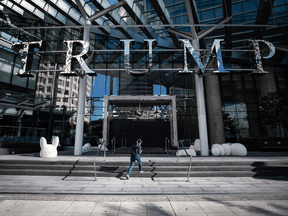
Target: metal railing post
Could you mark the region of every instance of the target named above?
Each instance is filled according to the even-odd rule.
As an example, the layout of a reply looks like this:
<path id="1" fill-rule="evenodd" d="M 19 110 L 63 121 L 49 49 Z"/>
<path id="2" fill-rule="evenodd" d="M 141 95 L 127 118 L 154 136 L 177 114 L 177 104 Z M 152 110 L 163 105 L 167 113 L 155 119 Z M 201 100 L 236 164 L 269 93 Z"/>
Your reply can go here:
<path id="1" fill-rule="evenodd" d="M 186 182 L 190 182 L 190 171 L 192 163 L 192 156 L 188 154 L 188 153 L 185 148 L 182 142 L 180 140 L 178 143 L 178 160 L 179 158 L 179 144 L 181 144 L 186 154 L 186 155 L 190 157 L 190 160 L 188 172 L 187 176 L 188 178 Z"/>
<path id="2" fill-rule="evenodd" d="M 96 155 L 97 157 L 103 145 L 106 141 L 103 141 L 100 146 L 97 153 L 96 154 L 93 158 L 94 160 L 94 167 L 95 177 L 94 181 L 97 181 L 97 175 L 96 160 Z M 106 155 L 106 146 L 105 148 L 104 155 L 105 153 L 104 159 Z M 105 162 L 105 159 L 104 160 Z"/>
<path id="3" fill-rule="evenodd" d="M 112 147 L 113 151 L 112 153 L 114 156 L 114 142 L 112 137 L 111 142 Z"/>
<path id="4" fill-rule="evenodd" d="M 178 154 L 177 157 L 177 161 L 175 162 L 179 162 L 179 140 L 178 142 L 177 150 Z"/>
<path id="5" fill-rule="evenodd" d="M 166 154 L 169 154 L 169 149 L 170 141 L 168 137 L 166 137 L 165 140 L 165 150 Z"/>
<path id="6" fill-rule="evenodd" d="M 169 138 L 165 137 L 165 151 L 167 154 L 167 139 Z"/>
<path id="7" fill-rule="evenodd" d="M 96 166 L 95 155 L 94 157 L 94 167 L 95 177 L 94 181 L 97 181 Z"/>
<path id="8" fill-rule="evenodd" d="M 116 139 L 117 138 L 113 137 L 114 150 L 113 155 L 116 151 Z"/>
<path id="9" fill-rule="evenodd" d="M 186 182 L 190 182 L 190 178 L 189 180 L 190 176 L 190 172 L 192 160 L 192 156 L 190 156 L 190 161 L 188 173 L 188 178 Z"/>
<path id="10" fill-rule="evenodd" d="M 104 144 L 104 162 L 106 159 L 106 146 Z"/>

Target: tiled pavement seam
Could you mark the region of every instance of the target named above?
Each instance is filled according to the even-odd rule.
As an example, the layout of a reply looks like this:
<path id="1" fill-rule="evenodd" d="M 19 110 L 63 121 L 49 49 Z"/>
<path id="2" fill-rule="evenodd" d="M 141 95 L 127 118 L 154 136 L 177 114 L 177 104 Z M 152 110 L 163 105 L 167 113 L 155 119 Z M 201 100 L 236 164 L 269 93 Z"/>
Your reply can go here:
<path id="1" fill-rule="evenodd" d="M 28 216 L 70 216 L 74 215 L 81 216 L 86 216 L 111 215 L 115 216 L 126 215 L 143 215 L 147 216 L 158 215 L 175 215 L 180 216 L 184 215 L 199 216 L 245 216 L 275 216 L 284 216 L 288 215 L 288 200 L 265 200 L 260 201 L 256 200 L 240 201 L 200 201 L 178 202 L 173 201 L 159 202 L 100 202 L 78 201 L 44 201 L 22 200 L 5 200 L 0 203 L 0 216 L 11 216 L 15 215 Z"/>
<path id="2" fill-rule="evenodd" d="M 95 183 L 94 178 L 88 177 L 69 177 L 64 180 L 60 177 L 50 176 L 24 176 L 2 175 L 0 177 L 0 194 L 61 194 L 104 195 L 169 195 L 218 194 L 288 194 L 288 178 L 263 178 L 259 179 L 250 177 L 228 177 L 224 178 L 220 177 L 208 178 L 190 178 L 191 182 L 186 182 L 186 178 L 155 178 L 153 182 L 150 178 L 130 178 L 130 180 L 115 178 L 99 178 Z"/>

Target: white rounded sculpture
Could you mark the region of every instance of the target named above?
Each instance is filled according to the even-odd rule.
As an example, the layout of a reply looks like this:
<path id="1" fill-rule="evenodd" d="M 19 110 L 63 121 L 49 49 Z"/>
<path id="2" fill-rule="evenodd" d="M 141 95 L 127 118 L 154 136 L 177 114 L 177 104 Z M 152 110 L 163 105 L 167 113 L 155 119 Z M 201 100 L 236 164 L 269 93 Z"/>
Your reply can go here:
<path id="1" fill-rule="evenodd" d="M 196 139 L 194 143 L 194 150 L 197 151 L 201 151 L 201 147 L 200 146 L 201 144 L 200 139 Z"/>
<path id="2" fill-rule="evenodd" d="M 103 145 L 102 146 L 100 150 L 101 151 L 105 151 L 103 150 L 108 151 L 107 147 Z M 98 146 L 98 150 L 100 148 L 101 144 L 99 144 Z"/>
<path id="3" fill-rule="evenodd" d="M 221 146 L 223 145 L 217 144 L 213 144 L 212 147 L 212 154 L 215 156 L 224 156 L 225 155 L 225 151 L 223 147 Z M 218 148 L 220 152 L 220 155 L 214 155 L 213 152 L 213 148 Z M 218 152 L 217 150 L 216 152 Z"/>
<path id="4" fill-rule="evenodd" d="M 238 156 L 246 156 L 247 154 L 247 150 L 245 146 L 243 144 L 239 143 L 235 143 L 231 144 L 227 143 L 225 143 L 221 145 L 219 144 L 213 144 L 211 148 L 212 155 L 215 156 L 222 156 L 227 155 L 227 156 L 231 155 Z"/>
<path id="5" fill-rule="evenodd" d="M 177 157 L 179 153 L 179 157 L 180 156 L 187 156 L 187 155 L 184 149 L 180 149 L 182 150 L 179 150 L 179 152 L 177 150 L 176 155 Z M 187 153 L 192 156 L 196 156 L 196 153 L 194 149 L 186 149 Z"/>
<path id="6" fill-rule="evenodd" d="M 40 138 L 40 146 L 41 148 L 40 153 L 40 157 L 47 158 L 57 157 L 57 147 L 59 143 L 59 138 L 58 136 L 53 139 L 52 144 L 47 144 L 47 140 L 43 137 Z"/>
<path id="7" fill-rule="evenodd" d="M 239 143 L 233 143 L 231 146 L 232 151 L 232 155 L 239 156 L 247 156 L 247 150 L 245 146 L 243 144 Z"/>
<path id="8" fill-rule="evenodd" d="M 60 140 L 58 136 L 53 136 L 52 139 L 52 145 L 56 146 L 56 149 L 59 145 L 60 147 Z"/>
<path id="9" fill-rule="evenodd" d="M 218 147 L 214 147 L 213 149 L 212 147 L 212 155 L 215 156 L 220 156 L 221 154 L 220 149 Z"/>
<path id="10" fill-rule="evenodd" d="M 89 152 L 90 150 L 91 152 L 91 144 L 89 143 L 87 143 L 83 146 L 87 146 Z"/>
<path id="11" fill-rule="evenodd" d="M 61 146 L 60 143 L 59 137 L 58 136 L 54 136 L 53 134 L 51 141 L 52 139 L 52 145 L 54 140 L 54 142 L 58 142 L 57 147 L 60 146 Z M 56 138 L 55 140 L 53 139 Z"/>
<path id="12" fill-rule="evenodd" d="M 84 152 L 88 152 L 91 151 L 91 144 L 90 143 L 86 143 L 83 147 L 82 145 L 82 150 L 83 154 Z"/>
<path id="13" fill-rule="evenodd" d="M 88 152 L 86 146 L 82 146 L 82 153 Z"/>
<path id="14" fill-rule="evenodd" d="M 225 143 L 221 145 L 223 146 L 221 147 L 223 147 L 225 151 L 225 155 L 229 156 L 230 154 L 231 156 L 232 152 L 231 144 Z"/>
<path id="15" fill-rule="evenodd" d="M 193 149 L 194 151 L 194 146 L 192 145 L 190 145 L 189 149 Z"/>

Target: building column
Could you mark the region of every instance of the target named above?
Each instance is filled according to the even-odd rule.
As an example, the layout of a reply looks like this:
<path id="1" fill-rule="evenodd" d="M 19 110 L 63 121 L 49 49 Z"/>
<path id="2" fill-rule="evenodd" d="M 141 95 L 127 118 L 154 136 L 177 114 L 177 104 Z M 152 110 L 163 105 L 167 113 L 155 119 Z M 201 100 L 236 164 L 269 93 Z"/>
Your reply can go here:
<path id="1" fill-rule="evenodd" d="M 177 111 L 176 100 L 176 96 L 173 96 L 171 100 L 172 108 L 172 129 L 171 133 L 172 137 L 171 136 L 172 141 L 172 145 L 173 147 L 177 147 L 179 145 L 178 142 L 178 136 L 177 119 Z"/>
<path id="2" fill-rule="evenodd" d="M 274 74 L 273 69 L 273 67 L 264 66 L 263 69 L 269 73 L 263 75 L 259 77 L 260 89 L 262 97 L 266 96 L 269 92 L 276 92 L 277 90 Z M 280 129 L 276 128 L 271 129 L 270 126 L 266 126 L 267 133 L 268 137 L 275 136 L 279 136 L 279 130 Z M 261 101 L 260 102 L 261 104 Z"/>
<path id="3" fill-rule="evenodd" d="M 203 76 L 200 76 L 195 73 L 195 82 L 196 92 L 197 104 L 198 120 L 199 130 L 200 146 L 201 156 L 209 156 L 208 136 L 207 129 L 206 109 L 205 106 L 204 86 L 203 81 Z M 195 38 L 192 42 L 195 49 L 200 49 L 199 40 Z M 200 55 L 199 50 L 198 53 L 199 57 Z"/>
<path id="4" fill-rule="evenodd" d="M 108 124 L 109 123 L 108 120 L 108 108 L 109 98 L 111 97 L 106 96 L 104 97 L 103 106 L 104 104 L 103 111 L 104 116 L 103 123 L 103 133 L 102 131 L 103 137 L 103 141 L 107 141 L 106 142 L 105 146 L 108 146 L 109 144 L 109 139 L 108 135 L 109 131 Z"/>
<path id="5" fill-rule="evenodd" d="M 84 132 L 84 121 L 85 109 L 86 95 L 87 83 L 88 75 L 85 73 L 83 77 L 79 77 L 79 88 L 78 97 L 77 116 L 76 127 L 75 136 L 74 151 L 74 155 L 82 155 L 83 136 Z M 90 41 L 90 30 L 91 22 L 85 19 L 85 23 L 86 27 L 84 27 L 83 36 L 83 41 L 88 42 Z"/>
<path id="6" fill-rule="evenodd" d="M 206 99 L 207 115 L 208 129 L 210 145 L 211 146 L 216 143 L 221 144 L 225 142 L 224 132 L 223 117 L 221 101 L 221 98 L 218 75 L 212 74 L 211 75 L 205 76 L 205 87 Z"/>

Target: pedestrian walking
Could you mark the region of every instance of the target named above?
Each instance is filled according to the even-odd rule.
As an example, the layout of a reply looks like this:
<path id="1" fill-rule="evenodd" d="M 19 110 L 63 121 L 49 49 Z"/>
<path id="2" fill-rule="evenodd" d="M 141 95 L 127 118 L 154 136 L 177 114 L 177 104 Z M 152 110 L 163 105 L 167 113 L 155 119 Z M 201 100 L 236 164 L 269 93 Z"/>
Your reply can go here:
<path id="1" fill-rule="evenodd" d="M 141 158 L 140 156 L 142 152 L 141 145 L 143 142 L 140 138 L 136 141 L 136 143 L 137 144 L 133 143 L 131 151 L 130 162 L 130 166 L 127 173 L 126 178 L 129 179 L 129 177 L 135 163 L 135 161 L 138 161 L 139 167 L 139 173 L 143 173 L 145 171 L 142 171 L 142 165 Z"/>

